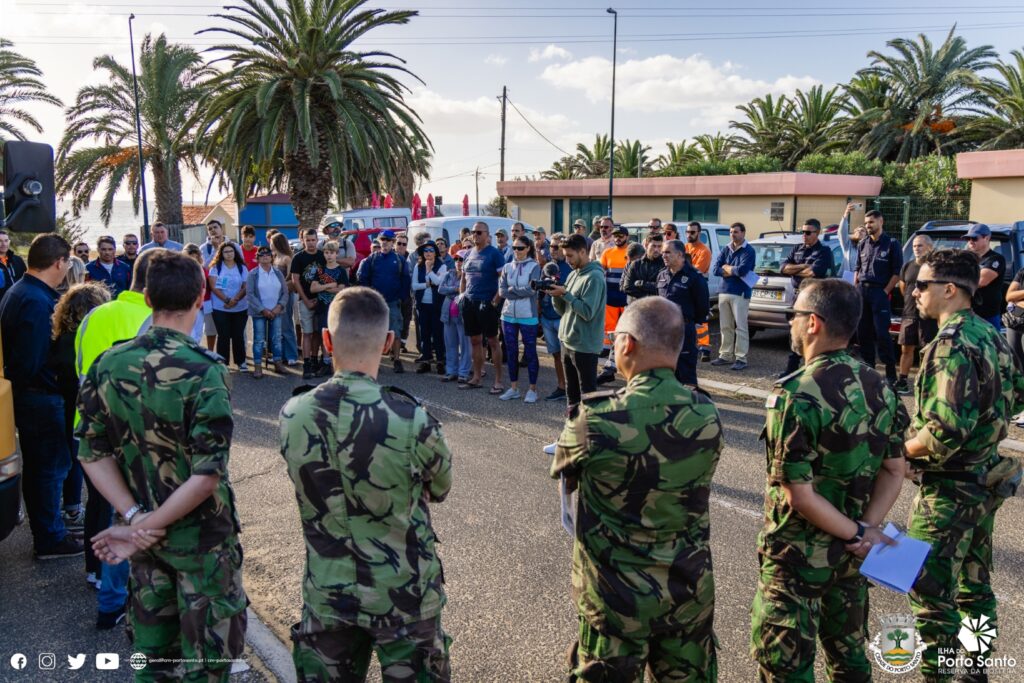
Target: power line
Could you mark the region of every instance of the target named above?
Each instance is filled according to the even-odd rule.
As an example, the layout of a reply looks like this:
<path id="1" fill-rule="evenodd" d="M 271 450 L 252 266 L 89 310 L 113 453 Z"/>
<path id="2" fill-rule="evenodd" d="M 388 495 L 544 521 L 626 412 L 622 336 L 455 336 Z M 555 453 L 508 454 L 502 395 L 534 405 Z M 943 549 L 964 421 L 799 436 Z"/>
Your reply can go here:
<path id="1" fill-rule="evenodd" d="M 556 149 L 566 156 L 571 156 L 571 154 L 563 149 L 553 142 L 537 129 L 526 117 L 511 100 L 512 99 L 506 97 L 506 99 L 512 107 L 527 124 L 532 129 L 543 139 Z"/>

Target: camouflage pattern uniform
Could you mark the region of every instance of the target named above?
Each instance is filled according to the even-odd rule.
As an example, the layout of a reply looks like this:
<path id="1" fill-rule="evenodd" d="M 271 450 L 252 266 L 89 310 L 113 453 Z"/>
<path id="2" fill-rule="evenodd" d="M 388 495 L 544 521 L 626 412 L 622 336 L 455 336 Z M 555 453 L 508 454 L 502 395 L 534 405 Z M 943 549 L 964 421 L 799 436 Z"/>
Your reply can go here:
<path id="1" fill-rule="evenodd" d="M 168 528 L 162 544 L 132 557 L 128 623 L 135 650 L 161 662 L 151 662 L 134 676 L 139 681 L 177 679 L 175 660 L 184 659 L 185 681 L 228 680 L 230 661 L 243 655 L 247 601 L 242 584 L 239 527 L 227 467 L 233 424 L 226 369 L 215 354 L 200 347 L 188 335 L 156 326 L 142 336 L 103 353 L 89 369 L 80 389 L 78 409 L 82 417 L 78 430 L 81 462 L 93 462 L 106 457 L 114 457 L 136 502 L 154 511 L 194 474 L 221 476 L 213 494 Z"/>
<path id="2" fill-rule="evenodd" d="M 911 462 L 925 472 L 910 516 L 909 535 L 931 543 L 932 549 L 909 597 L 920 635 L 927 645 L 921 670 L 928 680 L 949 680 L 938 672 L 938 648 L 950 648 L 951 657 L 957 647 L 957 635 L 963 615 L 986 616 L 996 625 L 996 600 L 991 587 L 992 536 L 995 513 L 1005 497 L 978 480 L 997 466 L 1011 476 L 1020 464 L 997 453 L 998 444 L 1007 436 L 1008 419 L 1022 408 L 1024 379 L 1008 344 L 992 325 L 967 309 L 951 315 L 933 342 L 924 348 L 915 387 L 917 410 L 912 423 L 918 438 L 932 453 Z"/>
<path id="3" fill-rule="evenodd" d="M 380 387 L 371 377 L 358 372 L 343 372 L 308 393 L 291 399 L 281 412 L 281 450 L 295 488 L 306 544 L 307 567 L 303 585 L 302 621 L 292 627 L 293 657 L 300 681 L 365 680 L 372 650 L 377 652 L 384 681 L 446 681 L 450 679 L 448 653 L 451 641 L 441 628 L 441 611 L 446 601 L 443 571 L 427 503 L 443 501 L 451 486 L 451 455 L 438 422 L 412 397 L 397 389 Z"/>
<path id="4" fill-rule="evenodd" d="M 717 408 L 704 394 L 680 384 L 669 367 L 640 373 L 621 390 L 588 394 L 562 430 L 551 470 L 552 477 L 566 476 L 568 490 L 579 487 L 571 586 L 579 615 L 579 639 L 574 651 L 572 679 L 590 681 L 643 681 L 645 663 L 658 681 L 713 681 L 717 679 L 716 639 L 713 631 L 714 585 L 710 547 L 709 495 L 711 483 L 724 441 Z"/>
<path id="5" fill-rule="evenodd" d="M 819 354 L 798 371 L 779 380 L 767 402 L 766 424 L 762 437 L 766 442 L 767 478 L 764 526 L 759 536 L 760 578 L 752 609 L 751 651 L 762 681 L 813 682 L 816 639 L 820 639 L 826 658 L 826 670 L 830 680 L 871 681 L 871 668 L 864 652 L 867 633 L 867 583 L 859 573 L 860 560 L 845 551 L 844 542 L 811 524 L 788 504 L 782 484 L 813 483 L 814 490 L 850 519 L 859 520 L 866 507 L 883 459 L 903 457 L 903 435 L 910 420 L 904 407 L 881 375 L 851 357 L 845 349 Z"/>

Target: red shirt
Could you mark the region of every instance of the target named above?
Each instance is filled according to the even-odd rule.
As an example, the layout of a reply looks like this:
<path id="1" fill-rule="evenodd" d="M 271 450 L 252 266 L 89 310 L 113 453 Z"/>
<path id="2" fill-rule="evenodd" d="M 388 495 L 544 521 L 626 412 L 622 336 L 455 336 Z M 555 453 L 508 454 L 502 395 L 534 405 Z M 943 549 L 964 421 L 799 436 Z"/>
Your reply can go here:
<path id="1" fill-rule="evenodd" d="M 258 263 L 257 254 L 258 249 L 255 245 L 248 252 L 243 245 L 240 249 L 243 255 L 244 264 L 247 270 L 251 270 L 257 267 Z"/>

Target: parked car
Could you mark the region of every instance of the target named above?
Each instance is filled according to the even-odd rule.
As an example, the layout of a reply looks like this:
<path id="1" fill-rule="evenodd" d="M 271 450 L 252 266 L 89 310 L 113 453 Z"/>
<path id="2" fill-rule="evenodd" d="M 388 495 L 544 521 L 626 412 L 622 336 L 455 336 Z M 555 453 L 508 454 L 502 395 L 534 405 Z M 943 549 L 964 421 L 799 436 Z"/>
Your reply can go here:
<path id="1" fill-rule="evenodd" d="M 13 399 L 11 382 L 3 376 L 3 361 L 2 344 L 0 344 L 0 541 L 8 536 L 19 521 L 21 492 L 20 481 L 22 462 L 15 439 Z"/>
<path id="2" fill-rule="evenodd" d="M 749 309 L 748 326 L 750 336 L 763 329 L 788 329 L 796 296 L 791 276 L 781 275 L 782 266 L 790 254 L 803 243 L 803 235 L 798 233 L 778 233 L 765 236 L 750 242 L 756 253 L 755 272 L 759 277 L 753 288 Z M 836 234 L 823 234 L 820 241 L 832 250 L 833 265 L 828 277 L 841 277 L 842 253 Z"/>
<path id="3" fill-rule="evenodd" d="M 340 212 L 332 212 L 325 215 L 320 223 L 320 229 L 334 222 L 339 222 L 343 224 L 342 231 L 351 231 L 369 229 L 385 229 L 400 230 L 406 228 L 412 220 L 410 208 L 395 208 L 386 209 L 372 209 L 368 208 L 347 210 Z"/>
<path id="4" fill-rule="evenodd" d="M 511 226 L 518 222 L 523 223 L 526 232 L 532 234 L 535 227 L 512 218 L 489 216 L 453 216 L 451 217 L 436 217 L 414 221 L 409 225 L 408 233 L 413 241 L 419 233 L 426 232 L 432 240 L 443 236 L 451 246 L 459 237 L 462 228 L 467 227 L 471 228 L 476 222 L 481 221 L 487 224 L 491 233 L 493 243 L 495 240 L 495 233 L 501 227 L 511 236 Z"/>

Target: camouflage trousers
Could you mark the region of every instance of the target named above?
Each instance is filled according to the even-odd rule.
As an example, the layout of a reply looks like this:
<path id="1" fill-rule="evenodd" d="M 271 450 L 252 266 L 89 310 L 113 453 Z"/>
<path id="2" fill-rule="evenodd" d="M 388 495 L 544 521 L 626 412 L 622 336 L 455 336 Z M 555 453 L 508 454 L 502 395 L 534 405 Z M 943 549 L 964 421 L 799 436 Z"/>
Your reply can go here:
<path id="1" fill-rule="evenodd" d="M 858 564 L 851 555 L 834 568 L 797 568 L 762 557 L 759 582 L 752 608 L 751 654 L 758 664 L 760 680 L 793 683 L 813 683 L 816 640 L 820 640 L 826 659 L 826 673 L 830 681 L 857 682 L 871 680 L 871 666 L 866 656 L 868 600 L 867 582 L 859 573 Z"/>
<path id="2" fill-rule="evenodd" d="M 299 682 L 342 681 L 350 682 L 366 680 L 371 654 L 376 652 L 382 671 L 382 680 L 386 683 L 421 683 L 450 681 L 449 651 L 452 640 L 442 629 L 440 616 L 395 628 L 366 628 L 354 625 L 327 627 L 314 616 L 304 611 L 303 620 L 292 627 L 291 636 L 294 645 L 293 658 Z"/>
<path id="3" fill-rule="evenodd" d="M 143 669 L 135 672 L 135 681 L 227 681 L 232 660 L 241 657 L 244 648 L 248 600 L 243 588 L 241 571 L 242 551 L 238 543 L 193 556 L 173 556 L 166 553 L 145 553 L 132 559 L 128 616 L 128 634 L 136 651 L 146 656 L 149 661 Z M 178 673 L 179 661 L 184 671 L 184 679 Z"/>
<path id="4" fill-rule="evenodd" d="M 991 586 L 992 556 L 992 538 L 995 514 L 1004 499 L 993 495 L 986 489 L 973 484 L 946 482 L 922 484 L 916 496 L 910 518 L 908 536 L 929 542 L 932 548 L 909 596 L 910 604 L 916 618 L 916 627 L 926 647 L 920 671 L 928 681 L 943 681 L 952 679 L 950 674 L 942 675 L 938 668 L 938 648 L 948 649 L 953 654 L 958 646 L 957 636 L 963 616 L 987 616 L 992 626 L 996 626 L 996 599 Z"/>
<path id="5" fill-rule="evenodd" d="M 643 683 L 646 667 L 655 681 L 677 683 L 712 683 L 717 680 L 717 643 L 712 626 L 713 614 L 703 622 L 690 623 L 686 630 L 655 634 L 645 638 L 629 638 L 603 633 L 592 627 L 585 618 L 580 617 L 579 639 L 570 654 L 570 681 L 580 681 L 610 683 Z"/>

